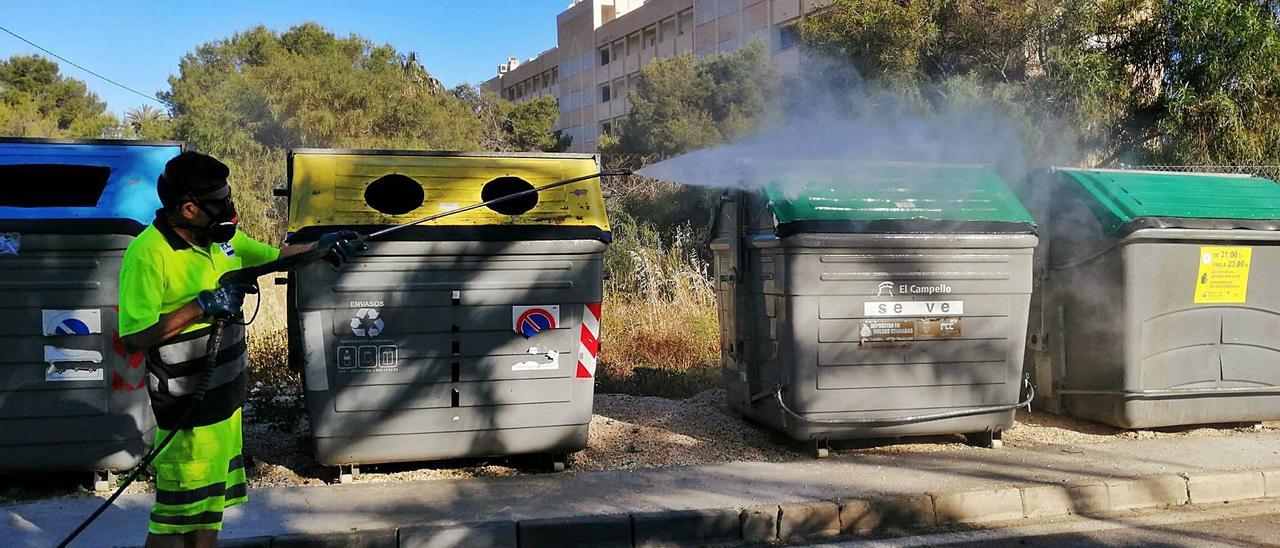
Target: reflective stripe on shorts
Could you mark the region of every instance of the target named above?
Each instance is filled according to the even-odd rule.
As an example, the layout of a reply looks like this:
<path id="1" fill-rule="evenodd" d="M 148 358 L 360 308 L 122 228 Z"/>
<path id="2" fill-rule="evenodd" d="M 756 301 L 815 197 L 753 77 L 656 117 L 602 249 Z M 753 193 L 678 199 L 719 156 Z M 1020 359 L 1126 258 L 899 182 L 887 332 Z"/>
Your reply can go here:
<path id="1" fill-rule="evenodd" d="M 178 526 L 220 525 L 223 517 L 223 512 L 206 512 L 196 515 L 191 516 L 175 515 L 161 515 L 153 512 L 150 516 L 151 522 L 155 524 Z"/>
<path id="2" fill-rule="evenodd" d="M 156 503 L 166 505 L 184 505 L 199 502 L 212 497 L 222 497 L 226 491 L 226 484 L 223 482 L 218 482 L 200 488 L 183 491 L 172 491 L 160 489 L 156 489 Z"/>

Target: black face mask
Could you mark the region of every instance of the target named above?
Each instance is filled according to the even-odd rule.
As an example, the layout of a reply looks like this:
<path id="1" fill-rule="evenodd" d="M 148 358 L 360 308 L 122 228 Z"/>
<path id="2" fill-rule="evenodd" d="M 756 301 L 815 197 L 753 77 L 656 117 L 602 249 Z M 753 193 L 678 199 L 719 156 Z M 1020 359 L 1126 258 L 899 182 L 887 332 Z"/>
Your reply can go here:
<path id="1" fill-rule="evenodd" d="M 190 201 L 205 213 L 210 219 L 209 225 L 202 227 L 187 227 L 205 233 L 210 241 L 216 243 L 228 243 L 235 234 L 239 218 L 230 195 L 212 207 L 193 196 L 189 196 Z"/>

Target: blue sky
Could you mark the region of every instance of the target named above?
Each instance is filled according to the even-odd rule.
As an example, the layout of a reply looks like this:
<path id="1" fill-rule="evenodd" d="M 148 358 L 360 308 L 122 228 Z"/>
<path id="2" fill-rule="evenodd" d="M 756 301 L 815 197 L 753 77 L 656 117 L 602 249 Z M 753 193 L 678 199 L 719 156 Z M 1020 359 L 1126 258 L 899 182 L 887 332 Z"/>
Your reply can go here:
<path id="1" fill-rule="evenodd" d="M 0 0 L 0 24 L 33 42 L 105 76 L 148 94 L 168 88 L 167 78 L 176 72 L 181 56 L 208 41 L 220 39 L 259 24 L 281 31 L 300 22 L 314 21 L 341 35 L 356 33 L 377 43 L 389 43 L 402 52 L 416 51 L 430 72 L 449 86 L 464 82 L 479 83 L 495 75 L 497 65 L 511 55 L 526 59 L 556 44 L 555 16 L 569 4 L 568 0 L 531 0 L 309 1 L 122 1 Z M 60 62 L 63 74 L 82 80 L 118 115 L 149 101 Z M 40 52 L 10 35 L 0 32 L 0 57 Z"/>

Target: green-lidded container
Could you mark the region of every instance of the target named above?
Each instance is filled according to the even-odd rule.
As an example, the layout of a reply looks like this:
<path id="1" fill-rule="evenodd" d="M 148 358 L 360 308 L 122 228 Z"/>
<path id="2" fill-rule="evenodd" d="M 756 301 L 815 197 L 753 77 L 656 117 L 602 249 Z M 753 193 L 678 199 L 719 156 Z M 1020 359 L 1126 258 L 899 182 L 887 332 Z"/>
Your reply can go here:
<path id="1" fill-rule="evenodd" d="M 1044 226 L 1038 296 L 1033 306 L 1032 358 L 1037 388 L 1046 409 L 1131 428 L 1280 419 L 1280 289 L 1270 282 L 1280 269 L 1280 184 L 1263 178 L 1244 175 L 1053 168 L 1033 181 L 1034 203 L 1045 205 L 1036 214 Z"/>
<path id="2" fill-rule="evenodd" d="M 1025 233 L 1034 231 L 1035 222 L 999 173 L 985 166 L 956 166 L 925 164 L 875 164 L 835 176 L 814 176 L 805 178 L 804 174 L 778 174 L 777 181 L 764 187 L 764 195 L 776 220 L 778 232 L 785 234 L 805 232 L 937 232 L 941 222 L 951 228 L 971 233 Z"/>
<path id="3" fill-rule="evenodd" d="M 1057 169 L 1057 173 L 1069 183 L 1077 185 L 1089 198 L 1086 202 L 1108 234 L 1122 234 L 1145 228 L 1173 227 L 1223 229 L 1271 229 L 1275 220 L 1280 218 L 1280 185 L 1267 179 L 1250 176 L 1218 174 L 1072 169 Z"/>
<path id="4" fill-rule="evenodd" d="M 818 164 L 773 164 L 757 166 L 774 182 L 757 191 L 730 192 L 723 197 L 716 218 L 713 246 L 722 335 L 722 367 L 732 409 L 740 414 L 780 430 L 798 440 L 813 440 L 823 455 L 827 440 L 962 433 L 978 444 L 992 445 L 1013 422 L 1014 409 L 1024 401 L 1022 363 L 1037 225 L 1003 178 L 989 167 L 964 165 L 826 163 Z"/>

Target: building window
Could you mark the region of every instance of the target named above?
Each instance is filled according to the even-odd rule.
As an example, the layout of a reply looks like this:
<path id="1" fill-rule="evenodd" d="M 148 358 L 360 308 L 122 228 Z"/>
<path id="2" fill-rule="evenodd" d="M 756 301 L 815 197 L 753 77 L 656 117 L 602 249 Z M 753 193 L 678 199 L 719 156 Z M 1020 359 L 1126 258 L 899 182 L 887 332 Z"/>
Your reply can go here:
<path id="1" fill-rule="evenodd" d="M 717 5 L 717 0 L 697 0 L 694 5 L 695 25 L 702 25 L 714 21 L 717 17 L 716 9 Z"/>
<path id="2" fill-rule="evenodd" d="M 641 48 L 641 40 L 640 33 L 637 32 L 632 34 L 627 37 L 628 55 L 638 53 Z"/>
<path id="3" fill-rule="evenodd" d="M 613 125 L 613 121 L 605 121 L 601 123 L 601 133 L 605 135 L 612 135 Z"/>
<path id="4" fill-rule="evenodd" d="M 554 66 L 551 70 L 551 76 L 552 84 L 558 83 L 559 77 L 559 68 Z"/>
<path id="5" fill-rule="evenodd" d="M 677 31 L 679 36 L 684 36 L 692 31 L 694 24 L 694 14 L 692 10 L 687 10 L 678 14 L 678 29 Z"/>
<path id="6" fill-rule="evenodd" d="M 659 28 L 659 39 L 662 43 L 673 39 L 675 36 L 676 17 L 671 17 L 661 22 Z"/>
<path id="7" fill-rule="evenodd" d="M 600 87 L 600 92 L 601 102 L 609 102 L 612 98 L 612 90 L 610 84 L 606 84 Z"/>
<path id="8" fill-rule="evenodd" d="M 801 39 L 799 30 L 796 24 L 779 27 L 779 37 L 778 48 L 780 52 L 794 48 L 799 45 Z"/>
<path id="9" fill-rule="evenodd" d="M 655 47 L 657 42 L 657 30 L 656 25 L 643 29 L 643 48 L 648 48 Z"/>
<path id="10" fill-rule="evenodd" d="M 610 49 L 607 47 L 599 49 L 600 59 L 600 65 L 604 66 L 609 64 L 611 59 L 610 54 Z"/>
<path id="11" fill-rule="evenodd" d="M 612 48 L 611 55 L 612 59 L 621 59 L 626 56 L 625 47 L 626 49 L 625 41 L 621 39 L 613 42 L 611 48 Z"/>

